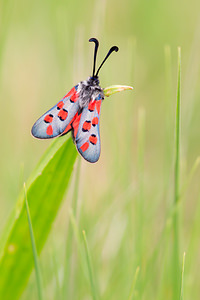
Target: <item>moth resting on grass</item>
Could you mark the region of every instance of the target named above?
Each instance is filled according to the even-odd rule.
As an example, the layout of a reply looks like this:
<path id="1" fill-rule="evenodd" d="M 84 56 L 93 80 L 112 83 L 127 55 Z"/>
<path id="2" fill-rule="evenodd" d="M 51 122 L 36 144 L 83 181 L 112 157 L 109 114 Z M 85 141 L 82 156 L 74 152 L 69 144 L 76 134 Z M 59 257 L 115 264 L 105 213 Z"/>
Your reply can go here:
<path id="1" fill-rule="evenodd" d="M 116 52 L 120 49 L 116 46 L 111 47 L 95 74 L 96 64 L 96 59 L 99 43 L 96 38 L 92 38 L 88 41 L 95 43 L 94 55 L 93 72 L 91 77 L 84 81 L 80 82 L 69 91 L 60 101 L 37 120 L 33 126 L 31 131 L 33 136 L 40 139 L 48 139 L 63 135 L 71 131 L 74 142 L 78 151 L 83 158 L 89 162 L 93 163 L 97 162 L 100 156 L 101 146 L 100 141 L 99 122 L 101 105 L 105 95 L 108 96 L 116 92 L 127 89 L 132 89 L 132 87 L 126 86 L 112 86 L 104 90 L 100 87 L 98 74 L 103 65 L 112 52 Z"/>

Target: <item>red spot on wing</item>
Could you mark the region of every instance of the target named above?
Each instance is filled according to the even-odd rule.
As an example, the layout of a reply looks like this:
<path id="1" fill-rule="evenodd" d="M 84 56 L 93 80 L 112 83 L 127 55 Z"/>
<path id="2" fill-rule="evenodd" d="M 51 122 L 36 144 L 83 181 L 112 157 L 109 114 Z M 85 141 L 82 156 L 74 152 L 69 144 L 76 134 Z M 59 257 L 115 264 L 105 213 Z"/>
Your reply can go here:
<path id="1" fill-rule="evenodd" d="M 99 121 L 98 117 L 94 117 L 92 120 L 92 125 L 95 126 L 97 125 Z"/>
<path id="2" fill-rule="evenodd" d="M 68 132 L 72 129 L 72 124 L 77 117 L 78 115 L 78 113 L 76 113 L 76 114 L 72 119 L 71 121 L 65 129 L 62 134 L 66 134 Z"/>
<path id="3" fill-rule="evenodd" d="M 46 134 L 50 136 L 53 135 L 53 129 L 51 125 L 49 125 L 46 130 Z"/>
<path id="4" fill-rule="evenodd" d="M 77 101 L 78 97 L 78 93 L 76 91 L 75 89 L 75 91 L 70 98 L 70 101 L 74 103 Z"/>
<path id="5" fill-rule="evenodd" d="M 46 115 L 44 119 L 45 122 L 47 123 L 51 123 L 53 119 L 53 115 L 49 114 L 50 115 Z"/>
<path id="6" fill-rule="evenodd" d="M 78 98 L 78 94 L 74 86 L 63 98 L 64 99 L 68 97 L 70 97 L 70 101 L 74 103 L 75 102 L 76 102 Z"/>
<path id="7" fill-rule="evenodd" d="M 92 134 L 89 138 L 90 143 L 91 143 L 95 145 L 96 145 L 97 141 L 97 139 L 96 135 Z"/>
<path id="8" fill-rule="evenodd" d="M 101 104 L 101 100 L 97 100 L 95 101 L 96 103 L 96 107 L 98 114 L 100 114 Z"/>
<path id="9" fill-rule="evenodd" d="M 78 131 L 79 123 L 80 123 L 81 113 L 79 116 L 78 113 L 76 113 L 76 114 L 73 121 L 72 125 L 73 129 L 73 134 L 75 139 L 77 134 Z"/>
<path id="10" fill-rule="evenodd" d="M 90 143 L 86 142 L 79 148 L 84 152 L 88 149 L 89 145 L 89 144 Z"/>
<path id="11" fill-rule="evenodd" d="M 62 135 L 68 133 L 72 128 L 71 123 L 69 124 L 68 125 L 63 132 Z"/>
<path id="12" fill-rule="evenodd" d="M 64 102 L 62 100 L 57 104 L 57 108 L 60 109 L 64 106 Z"/>
<path id="13" fill-rule="evenodd" d="M 68 111 L 64 109 L 61 109 L 58 114 L 58 116 L 62 121 L 66 120 L 66 119 L 68 115 Z"/>
<path id="14" fill-rule="evenodd" d="M 88 106 L 88 110 L 90 111 L 94 111 L 95 107 L 95 101 L 91 101 Z"/>
<path id="15" fill-rule="evenodd" d="M 83 124 L 82 130 L 85 131 L 89 131 L 91 128 L 91 121 L 85 121 Z"/>
<path id="16" fill-rule="evenodd" d="M 63 98 L 63 99 L 68 97 L 72 95 L 72 94 L 76 92 L 76 90 L 74 86 Z"/>

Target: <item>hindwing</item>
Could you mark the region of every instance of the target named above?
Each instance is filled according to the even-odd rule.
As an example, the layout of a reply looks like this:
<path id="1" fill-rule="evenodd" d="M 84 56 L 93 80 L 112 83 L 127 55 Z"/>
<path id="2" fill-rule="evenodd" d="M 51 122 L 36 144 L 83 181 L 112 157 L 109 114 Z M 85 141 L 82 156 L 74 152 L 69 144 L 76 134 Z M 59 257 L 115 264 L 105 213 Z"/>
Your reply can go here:
<path id="1" fill-rule="evenodd" d="M 83 108 L 82 113 L 76 117 L 72 123 L 73 133 L 73 137 L 78 151 L 84 159 L 92 163 L 96 162 L 99 158 L 101 149 L 100 139 L 99 124 L 100 113 L 102 100 L 100 93 L 94 100 L 90 101 L 89 105 Z"/>

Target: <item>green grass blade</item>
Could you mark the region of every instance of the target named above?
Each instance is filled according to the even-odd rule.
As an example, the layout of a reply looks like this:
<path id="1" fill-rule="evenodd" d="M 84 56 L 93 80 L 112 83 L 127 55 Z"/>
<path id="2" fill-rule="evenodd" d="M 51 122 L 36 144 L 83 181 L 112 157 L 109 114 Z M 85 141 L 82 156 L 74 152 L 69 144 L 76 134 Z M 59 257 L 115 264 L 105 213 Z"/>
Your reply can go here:
<path id="1" fill-rule="evenodd" d="M 33 253 L 35 269 L 36 277 L 37 286 L 38 290 L 38 299 L 41 300 L 43 299 L 42 292 L 42 281 L 39 264 L 37 251 L 34 234 L 32 224 L 31 217 L 29 209 L 29 207 L 27 198 L 26 187 L 24 182 L 24 193 L 26 208 L 27 215 L 29 228 L 31 240 L 32 249 Z"/>
<path id="2" fill-rule="evenodd" d="M 51 256 L 52 254 L 52 265 L 54 273 L 55 283 L 55 288 L 53 292 L 54 292 L 54 298 L 58 300 L 61 300 L 62 298 L 61 288 L 59 280 L 59 267 L 58 258 L 59 258 L 56 253 L 55 249 L 54 247 Z"/>
<path id="3" fill-rule="evenodd" d="M 165 88 L 165 142 L 164 147 L 165 145 L 164 152 L 165 157 L 164 162 L 164 183 L 165 187 L 164 191 L 165 201 L 167 197 L 169 189 L 169 185 L 171 185 L 170 178 L 171 172 L 171 167 L 173 151 L 172 150 L 171 135 L 172 137 L 173 130 L 171 122 L 172 116 L 172 94 L 173 96 L 172 89 L 172 66 L 171 49 L 169 45 L 166 45 L 164 49 L 165 59 L 165 83 L 166 81 Z"/>
<path id="4" fill-rule="evenodd" d="M 179 197 L 179 174 L 180 156 L 180 99 L 181 81 L 181 48 L 178 48 L 178 76 L 177 95 L 176 116 L 176 120 L 175 139 L 175 184 L 174 195 L 174 199 L 175 205 L 178 201 Z"/>
<path id="5" fill-rule="evenodd" d="M 98 299 L 97 294 L 97 290 L 95 285 L 94 276 L 92 268 L 91 258 L 90 255 L 87 241 L 85 232 L 83 229 L 83 236 L 84 244 L 85 248 L 86 256 L 87 263 L 89 276 L 91 288 L 92 296 L 93 300 L 97 300 Z"/>
<path id="6" fill-rule="evenodd" d="M 134 299 L 135 287 L 137 280 L 140 269 L 139 265 L 136 269 L 134 277 L 132 282 L 131 289 L 129 295 L 128 300 L 132 300 Z"/>
<path id="7" fill-rule="evenodd" d="M 74 237 L 76 244 L 80 261 L 81 266 L 85 277 L 88 281 L 89 280 L 88 276 L 87 267 L 85 260 L 84 251 L 81 242 L 82 242 L 79 228 L 78 227 L 77 222 L 74 215 L 72 210 L 70 210 L 70 221 L 73 231 Z"/>
<path id="8" fill-rule="evenodd" d="M 137 208 L 137 222 L 136 237 L 136 241 L 138 257 L 138 265 L 141 265 L 142 257 L 144 249 L 143 248 L 143 226 L 144 226 L 143 222 L 144 216 L 143 218 L 144 202 L 144 162 L 145 140 L 145 110 L 142 108 L 140 108 L 138 114 L 138 155 L 137 160 L 138 182 L 138 193 L 136 205 L 137 205 L 136 210 Z"/>
<path id="9" fill-rule="evenodd" d="M 31 213 L 35 237 L 38 253 L 40 253 L 44 245 L 59 208 L 64 195 L 69 183 L 77 153 L 72 141 L 67 135 L 55 140 L 47 150 L 37 167 L 27 182 L 27 196 Z M 27 224 L 27 220 L 24 194 L 22 190 L 14 210 L 11 215 L 8 225 L 5 230 L 1 243 L 0 268 L 0 299 L 9 300 L 13 300 L 18 299 L 25 287 L 34 264 L 32 256 L 32 249 L 29 231 Z"/>
<path id="10" fill-rule="evenodd" d="M 179 197 L 180 199 L 185 195 L 186 191 L 188 188 L 190 184 L 191 183 L 195 173 L 196 173 L 197 170 L 200 164 L 200 156 L 198 156 L 195 161 L 190 171 L 189 170 L 188 176 L 184 183 L 183 183 L 182 187 L 180 191 L 180 195 Z"/>
<path id="11" fill-rule="evenodd" d="M 63 291 L 63 298 L 71 297 L 72 289 L 72 279 L 73 281 L 71 274 L 71 262 L 73 247 L 74 246 L 73 229 L 72 223 L 70 220 L 68 227 L 68 229 L 66 241 L 66 245 L 65 266 L 64 270 Z M 75 219 L 77 216 L 77 208 L 78 204 L 79 188 L 80 170 L 81 162 L 81 158 L 78 158 L 74 187 L 74 189 L 71 206 L 73 213 Z"/>
<path id="12" fill-rule="evenodd" d="M 73 212 L 76 218 L 77 212 L 78 203 L 79 189 L 80 173 L 81 163 L 81 159 L 79 156 L 77 163 L 76 176 L 75 180 L 74 189 L 73 197 L 71 205 Z"/>
<path id="13" fill-rule="evenodd" d="M 180 300 L 183 300 L 183 294 L 184 280 L 184 276 L 185 262 L 185 251 L 183 255 L 182 266 L 181 281 L 181 285 L 180 296 Z"/>
<path id="14" fill-rule="evenodd" d="M 175 208 L 173 222 L 173 234 L 174 238 L 173 249 L 173 262 L 172 260 L 173 266 L 172 265 L 173 272 L 173 283 L 174 299 L 178 299 L 179 273 L 179 234 L 178 213 L 178 204 L 177 206 L 179 199 L 179 176 L 180 154 L 180 102 L 181 80 L 181 48 L 178 48 L 178 73 L 177 94 L 176 115 L 175 139 L 175 161 L 174 182 L 174 206 Z"/>

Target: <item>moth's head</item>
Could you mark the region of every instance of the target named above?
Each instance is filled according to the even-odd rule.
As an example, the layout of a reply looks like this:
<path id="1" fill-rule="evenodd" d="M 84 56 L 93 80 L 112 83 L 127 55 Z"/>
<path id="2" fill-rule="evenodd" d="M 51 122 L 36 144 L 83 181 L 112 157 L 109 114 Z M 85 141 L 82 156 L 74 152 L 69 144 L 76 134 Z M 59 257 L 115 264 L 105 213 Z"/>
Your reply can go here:
<path id="1" fill-rule="evenodd" d="M 94 86 L 99 85 L 100 81 L 99 83 L 99 77 L 97 76 L 92 76 L 88 78 L 88 84 Z"/>
<path id="2" fill-rule="evenodd" d="M 98 74 L 101 68 L 107 59 L 114 50 L 116 52 L 120 49 L 116 46 L 111 47 L 103 61 L 99 67 L 95 75 L 96 60 L 97 52 L 99 45 L 99 43 L 97 39 L 95 38 L 91 38 L 90 37 L 89 42 L 94 42 L 95 44 L 94 55 L 93 72 L 92 76 L 91 77 L 90 76 L 91 80 L 98 81 L 98 83 L 99 85 Z"/>

